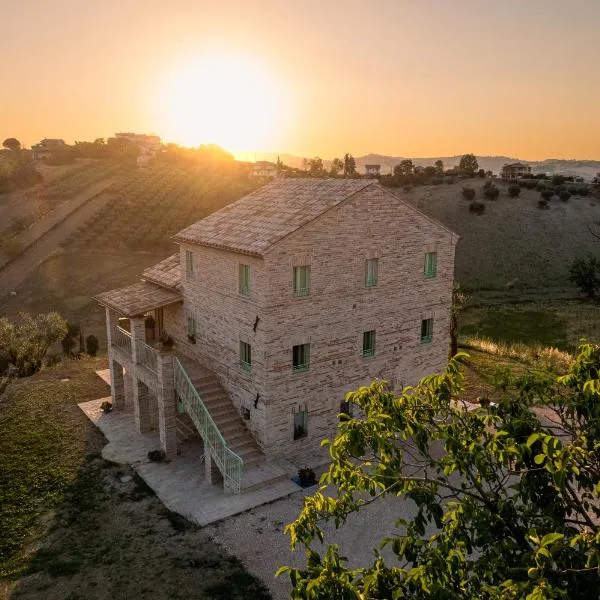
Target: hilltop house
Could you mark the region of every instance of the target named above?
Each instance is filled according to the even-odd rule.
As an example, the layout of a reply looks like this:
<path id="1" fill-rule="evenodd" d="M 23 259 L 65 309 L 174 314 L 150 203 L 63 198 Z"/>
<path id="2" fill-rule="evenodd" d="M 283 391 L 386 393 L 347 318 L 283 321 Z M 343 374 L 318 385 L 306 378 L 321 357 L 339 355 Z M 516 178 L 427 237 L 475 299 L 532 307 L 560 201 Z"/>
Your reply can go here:
<path id="1" fill-rule="evenodd" d="M 66 146 L 66 145 L 63 139 L 44 138 L 39 143 L 32 146 L 32 156 L 34 160 L 41 160 L 50 157 L 55 151 L 60 150 Z"/>
<path id="2" fill-rule="evenodd" d="M 365 172 L 367 176 L 375 177 L 379 177 L 380 175 L 380 171 L 381 165 L 377 164 L 366 164 L 365 167 Z"/>
<path id="3" fill-rule="evenodd" d="M 276 164 L 269 161 L 258 161 L 252 164 L 252 176 L 255 177 L 269 178 L 273 178 L 277 176 L 277 168 Z"/>
<path id="4" fill-rule="evenodd" d="M 528 176 L 531 174 L 531 167 L 525 164 L 517 162 L 517 163 L 506 164 L 502 167 L 501 174 L 502 179 L 516 179 Z"/>
<path id="5" fill-rule="evenodd" d="M 345 393 L 378 378 L 386 379 L 396 391 L 447 365 L 455 247 L 458 236 L 373 180 L 309 179 L 277 180 L 179 232 L 175 237 L 181 252 L 144 271 L 141 282 L 96 296 L 106 310 L 112 395 L 115 409 L 132 403 L 137 426 L 141 433 L 157 425 L 162 447 L 168 457 L 176 457 L 178 422 L 192 422 L 204 441 L 207 477 L 223 476 L 225 488 L 238 492 L 244 487 L 243 474 L 270 458 L 293 457 L 319 445 L 321 438 L 334 434 L 340 411 L 353 411 L 344 403 Z M 172 349 L 151 347 L 148 341 L 168 334 L 174 342 Z M 131 386 L 131 398 L 124 392 Z"/>

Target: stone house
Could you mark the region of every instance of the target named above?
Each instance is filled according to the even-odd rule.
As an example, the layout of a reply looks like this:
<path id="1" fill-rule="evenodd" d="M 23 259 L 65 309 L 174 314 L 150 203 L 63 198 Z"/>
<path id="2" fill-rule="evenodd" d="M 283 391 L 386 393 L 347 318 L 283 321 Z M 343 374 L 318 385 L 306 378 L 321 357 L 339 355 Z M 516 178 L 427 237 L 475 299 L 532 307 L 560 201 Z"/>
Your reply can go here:
<path id="1" fill-rule="evenodd" d="M 238 491 L 244 487 L 244 473 L 279 457 L 291 459 L 318 446 L 323 437 L 334 435 L 340 412 L 353 411 L 344 402 L 346 393 L 377 378 L 386 379 L 396 391 L 447 365 L 455 250 L 457 235 L 375 181 L 364 179 L 279 179 L 181 231 L 174 238 L 181 252 L 144 271 L 141 282 L 96 296 L 106 309 L 113 402 L 116 408 L 132 404 L 140 432 L 156 424 L 166 456 L 175 457 L 178 443 L 177 430 L 182 419 L 191 419 L 204 440 L 207 472 L 211 477 L 222 476 L 226 488 Z M 168 334 L 174 343 L 172 349 L 155 349 L 147 341 Z M 131 399 L 123 390 L 132 387 Z"/>
<path id="2" fill-rule="evenodd" d="M 267 178 L 273 178 L 277 177 L 277 166 L 275 163 L 268 161 L 256 161 L 252 166 L 252 177 Z"/>
<path id="3" fill-rule="evenodd" d="M 381 166 L 380 164 L 366 164 L 365 167 L 365 172 L 367 176 L 378 177 L 380 176 L 380 172 Z"/>
<path id="4" fill-rule="evenodd" d="M 502 167 L 501 174 L 502 179 L 516 179 L 528 176 L 531 174 L 531 167 L 528 165 L 519 162 L 517 163 L 506 164 Z"/>

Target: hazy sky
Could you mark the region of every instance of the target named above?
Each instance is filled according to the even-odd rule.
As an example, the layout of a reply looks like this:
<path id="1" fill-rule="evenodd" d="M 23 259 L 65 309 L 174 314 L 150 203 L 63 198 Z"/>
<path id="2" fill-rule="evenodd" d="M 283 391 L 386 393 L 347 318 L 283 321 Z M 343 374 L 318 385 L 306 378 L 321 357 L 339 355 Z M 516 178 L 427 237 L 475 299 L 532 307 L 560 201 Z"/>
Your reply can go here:
<path id="1" fill-rule="evenodd" d="M 415 157 L 462 154 L 502 154 L 534 160 L 548 157 L 600 159 L 600 0 L 275 0 L 0 0 L 1 54 L 0 138 L 15 136 L 28 146 L 45 136 L 76 140 L 91 140 L 125 130 L 156 133 L 173 142 L 220 143 L 239 151 L 260 140 L 258 149 L 329 158 L 348 152 L 359 155 L 371 152 Z M 191 81 L 190 61 L 202 62 L 205 54 L 241 58 L 251 71 L 224 73 L 220 89 L 228 101 L 205 104 L 203 99 L 218 81 Z M 238 115 L 239 136 L 220 134 L 228 115 Z M 263 136 L 242 131 L 254 113 Z M 259 115 L 256 106 L 269 88 L 268 113 Z M 181 130 L 189 122 L 187 137 Z"/>

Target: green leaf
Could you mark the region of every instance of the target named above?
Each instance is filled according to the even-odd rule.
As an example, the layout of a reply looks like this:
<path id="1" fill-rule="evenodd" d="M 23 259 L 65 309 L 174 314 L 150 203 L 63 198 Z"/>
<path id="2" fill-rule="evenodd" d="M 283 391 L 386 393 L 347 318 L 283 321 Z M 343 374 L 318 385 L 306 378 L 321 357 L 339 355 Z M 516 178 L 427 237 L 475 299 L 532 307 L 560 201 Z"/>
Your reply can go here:
<path id="1" fill-rule="evenodd" d="M 543 454 L 537 454 L 534 458 L 535 465 L 536 464 L 540 465 L 546 460 L 546 456 Z"/>
<path id="2" fill-rule="evenodd" d="M 526 447 L 531 447 L 536 441 L 540 439 L 544 435 L 540 432 L 536 432 L 531 434 L 528 438 L 526 442 Z"/>
<path id="3" fill-rule="evenodd" d="M 560 533 L 554 532 L 555 533 L 550 533 L 545 535 L 542 539 L 541 542 L 541 547 L 544 547 L 552 544 L 564 538 L 564 535 Z"/>

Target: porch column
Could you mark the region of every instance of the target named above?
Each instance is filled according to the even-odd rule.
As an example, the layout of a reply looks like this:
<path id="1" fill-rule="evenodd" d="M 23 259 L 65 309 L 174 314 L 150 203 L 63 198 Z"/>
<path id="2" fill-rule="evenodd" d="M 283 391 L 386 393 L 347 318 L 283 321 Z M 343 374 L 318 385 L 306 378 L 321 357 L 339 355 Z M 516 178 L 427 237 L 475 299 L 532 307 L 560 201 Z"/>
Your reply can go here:
<path id="1" fill-rule="evenodd" d="M 139 340 L 145 343 L 145 318 L 141 316 L 130 318 L 131 339 L 132 351 L 132 359 L 135 365 L 139 363 L 137 352 L 137 341 Z"/>
<path id="2" fill-rule="evenodd" d="M 176 407 L 174 384 L 173 355 L 170 350 L 160 349 L 157 354 L 158 390 L 157 398 L 158 402 L 159 432 L 160 436 L 161 448 L 164 452 L 167 459 L 175 458 L 177 454 Z"/>
<path id="3" fill-rule="evenodd" d="M 146 385 L 141 381 L 134 374 L 132 378 L 133 380 L 133 394 L 134 412 L 136 428 L 139 433 L 145 433 L 149 431 L 151 427 L 150 418 L 150 406 L 149 391 Z"/>
<path id="4" fill-rule="evenodd" d="M 223 480 L 222 476 L 216 464 L 212 458 L 210 450 L 207 444 L 204 445 L 205 452 L 204 456 L 205 474 L 205 481 L 213 485 L 221 483 Z"/>
<path id="5" fill-rule="evenodd" d="M 122 409 L 125 405 L 125 390 L 123 368 L 121 364 L 111 358 L 109 353 L 109 367 L 111 386 L 112 404 L 114 409 Z"/>

